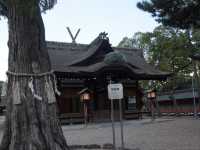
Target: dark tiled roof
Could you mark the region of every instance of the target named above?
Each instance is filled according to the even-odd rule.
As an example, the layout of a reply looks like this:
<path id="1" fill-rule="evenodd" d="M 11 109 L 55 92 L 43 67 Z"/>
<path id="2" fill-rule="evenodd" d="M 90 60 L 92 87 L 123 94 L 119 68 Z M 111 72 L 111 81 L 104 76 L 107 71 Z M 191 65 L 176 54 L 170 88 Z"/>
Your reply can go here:
<path id="1" fill-rule="evenodd" d="M 47 42 L 47 46 L 50 57 L 50 58 L 52 65 L 52 69 L 56 71 L 57 72 L 76 73 L 80 73 L 82 72 L 87 73 L 94 74 L 98 72 L 104 68 L 112 67 L 114 68 L 118 66 L 123 67 L 130 71 L 134 75 L 138 75 L 143 79 L 164 79 L 170 74 L 158 70 L 151 66 L 152 65 L 147 64 L 143 56 L 143 51 L 140 49 L 119 48 L 113 47 L 111 49 L 108 39 L 103 39 L 99 37 L 98 37 L 90 44 L 89 45 L 83 44 L 64 43 L 58 42 Z M 107 64 L 103 61 L 103 57 L 100 62 L 95 62 L 91 64 L 85 66 L 79 65 L 83 62 L 95 56 L 98 52 L 99 51 L 103 51 L 106 49 L 110 49 L 107 53 L 114 51 L 122 53 L 125 56 L 127 60 L 126 64 L 119 64 L 111 65 Z"/>
<path id="2" fill-rule="evenodd" d="M 88 45 L 82 44 L 63 43 L 60 42 L 47 42 L 47 46 L 51 62 L 52 66 L 52 67 L 55 71 L 56 69 L 61 67 L 61 66 L 70 64 L 73 61 L 79 58 L 79 56 L 86 52 L 88 48 Z"/>

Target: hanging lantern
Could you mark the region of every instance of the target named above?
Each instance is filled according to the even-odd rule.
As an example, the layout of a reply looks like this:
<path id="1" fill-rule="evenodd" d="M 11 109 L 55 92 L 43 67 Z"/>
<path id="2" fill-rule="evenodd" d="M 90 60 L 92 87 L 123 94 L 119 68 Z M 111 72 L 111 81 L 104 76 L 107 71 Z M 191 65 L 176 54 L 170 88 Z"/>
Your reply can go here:
<path id="1" fill-rule="evenodd" d="M 151 90 L 147 92 L 147 98 L 150 99 L 155 99 L 156 97 L 156 91 L 155 90 Z"/>
<path id="2" fill-rule="evenodd" d="M 91 91 L 87 88 L 84 89 L 79 92 L 80 98 L 81 103 L 82 102 L 86 102 L 91 100 Z"/>

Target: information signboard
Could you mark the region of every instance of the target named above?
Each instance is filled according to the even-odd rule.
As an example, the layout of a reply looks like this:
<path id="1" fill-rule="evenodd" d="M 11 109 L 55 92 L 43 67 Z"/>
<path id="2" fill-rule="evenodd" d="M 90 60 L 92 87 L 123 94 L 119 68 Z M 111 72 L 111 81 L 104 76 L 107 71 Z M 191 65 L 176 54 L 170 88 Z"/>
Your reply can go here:
<path id="1" fill-rule="evenodd" d="M 109 84 L 108 87 L 108 97 L 110 100 L 113 99 L 111 100 L 116 99 L 123 99 L 123 88 L 122 84 L 118 83 L 119 84 Z"/>

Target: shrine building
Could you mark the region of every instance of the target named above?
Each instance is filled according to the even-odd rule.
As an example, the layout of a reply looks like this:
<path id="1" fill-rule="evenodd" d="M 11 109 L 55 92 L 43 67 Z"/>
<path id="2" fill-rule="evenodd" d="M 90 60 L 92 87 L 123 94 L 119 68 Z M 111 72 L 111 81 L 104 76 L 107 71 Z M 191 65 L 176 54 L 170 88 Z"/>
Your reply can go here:
<path id="1" fill-rule="evenodd" d="M 101 33 L 89 44 L 68 43 L 54 42 L 47 42 L 47 46 L 51 62 L 52 68 L 55 72 L 58 85 L 61 95 L 57 96 L 58 112 L 60 117 L 71 119 L 76 118 L 82 119 L 83 115 L 83 103 L 80 99 L 80 92 L 88 89 L 90 92 L 90 100 L 87 101 L 89 119 L 95 122 L 102 121 L 106 121 L 110 119 L 110 100 L 108 100 L 107 86 L 110 82 L 115 83 L 122 83 L 124 95 L 123 104 L 123 118 L 128 118 L 129 112 L 140 111 L 142 104 L 142 98 L 143 94 L 138 81 L 141 80 L 165 80 L 170 74 L 156 69 L 145 61 L 142 49 L 135 49 L 112 47 L 105 33 Z M 115 101 L 114 106 L 116 116 L 118 116 L 118 103 Z"/>

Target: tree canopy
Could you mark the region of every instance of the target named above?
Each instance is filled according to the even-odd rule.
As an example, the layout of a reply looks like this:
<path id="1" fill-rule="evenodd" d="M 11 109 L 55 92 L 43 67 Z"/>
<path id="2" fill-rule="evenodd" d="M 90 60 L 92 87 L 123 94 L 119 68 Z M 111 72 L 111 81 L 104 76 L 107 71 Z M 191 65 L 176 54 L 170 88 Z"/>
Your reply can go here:
<path id="1" fill-rule="evenodd" d="M 183 29 L 188 29 L 192 27 L 199 28 L 200 26 L 200 1 L 198 0 L 149 0 L 151 1 L 144 0 L 141 2 L 137 3 L 137 7 L 152 14 L 152 16 L 156 18 L 156 20 L 164 25 L 168 25 L 173 27 L 177 27 Z"/>
<path id="2" fill-rule="evenodd" d="M 31 1 L 27 2 L 26 0 L 22 0 L 22 2 L 20 2 L 20 5 L 25 8 L 28 4 L 28 2 L 31 6 L 33 2 L 37 2 L 39 5 L 42 13 L 43 12 L 44 12 L 49 9 L 53 8 L 53 7 L 57 2 L 57 0 L 41 0 Z M 12 0 L 0 0 L 0 15 L 3 16 L 7 17 L 8 15 L 8 7 L 10 6 L 8 6 L 11 1 Z"/>
<path id="3" fill-rule="evenodd" d="M 193 30 L 192 35 L 192 39 L 189 38 L 187 31 L 186 31 L 171 27 L 168 27 L 160 25 L 161 26 L 156 27 L 153 32 L 148 32 L 144 33 L 140 32 L 134 34 L 132 38 L 124 37 L 118 46 L 121 47 L 134 48 L 138 48 L 143 49 L 145 53 L 144 54 L 146 59 L 150 64 L 163 71 L 165 71 L 170 72 L 174 74 L 173 79 L 174 79 L 176 83 L 176 87 L 174 88 L 179 88 L 179 86 L 183 86 L 183 81 L 185 85 L 187 81 L 188 83 L 191 79 L 190 74 L 192 72 L 192 68 L 190 56 L 191 54 L 199 51 L 199 30 Z M 172 86 L 172 81 L 171 81 L 166 82 L 162 82 L 165 84 L 165 88 L 168 87 Z M 192 40 L 194 48 L 192 49 L 189 48 L 190 44 L 190 40 Z M 161 87 L 161 82 L 156 84 L 160 89 Z"/>
<path id="4" fill-rule="evenodd" d="M 200 1 L 198 0 L 144 0 L 138 3 L 137 2 L 137 7 L 142 10 L 151 13 L 157 22 L 161 23 L 165 26 L 168 26 L 177 28 L 182 29 L 186 29 L 186 32 L 184 31 L 187 36 L 188 41 L 184 44 L 185 50 L 184 48 L 181 52 L 180 50 L 182 56 L 184 57 L 184 54 L 187 53 L 187 52 L 189 48 L 190 56 L 191 56 L 195 54 L 195 53 L 199 53 L 199 42 L 200 36 L 199 38 L 200 18 Z M 198 66 L 196 63 L 193 63 L 193 69 L 195 76 L 196 81 L 198 81 L 198 74 L 199 74 L 197 70 Z"/>

